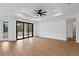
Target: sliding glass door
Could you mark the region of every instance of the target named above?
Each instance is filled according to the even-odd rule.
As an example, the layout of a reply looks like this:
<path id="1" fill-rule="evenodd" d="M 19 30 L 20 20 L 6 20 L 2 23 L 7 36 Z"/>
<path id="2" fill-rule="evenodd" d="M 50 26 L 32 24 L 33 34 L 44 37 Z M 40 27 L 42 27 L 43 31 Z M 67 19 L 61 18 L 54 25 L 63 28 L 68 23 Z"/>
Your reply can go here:
<path id="1" fill-rule="evenodd" d="M 18 21 L 16 23 L 16 39 L 22 39 L 26 38 L 33 37 L 33 24 L 31 23 L 29 23 Z"/>

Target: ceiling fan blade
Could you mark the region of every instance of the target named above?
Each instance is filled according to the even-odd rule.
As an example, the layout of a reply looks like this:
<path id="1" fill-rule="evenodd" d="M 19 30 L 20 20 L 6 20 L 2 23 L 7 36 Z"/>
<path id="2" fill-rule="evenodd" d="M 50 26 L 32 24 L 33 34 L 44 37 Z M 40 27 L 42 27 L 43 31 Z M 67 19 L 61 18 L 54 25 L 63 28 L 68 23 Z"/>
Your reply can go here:
<path id="1" fill-rule="evenodd" d="M 42 16 L 42 14 L 39 15 Z"/>
<path id="2" fill-rule="evenodd" d="M 42 12 L 40 13 L 46 13 L 46 11 Z"/>
<path id="3" fill-rule="evenodd" d="M 41 9 L 37 11 L 39 12 L 39 13 L 43 10 Z"/>
<path id="4" fill-rule="evenodd" d="M 37 13 L 38 13 L 35 9 L 34 11 Z"/>
<path id="5" fill-rule="evenodd" d="M 46 14 L 43 13 L 41 14 L 46 16 Z"/>

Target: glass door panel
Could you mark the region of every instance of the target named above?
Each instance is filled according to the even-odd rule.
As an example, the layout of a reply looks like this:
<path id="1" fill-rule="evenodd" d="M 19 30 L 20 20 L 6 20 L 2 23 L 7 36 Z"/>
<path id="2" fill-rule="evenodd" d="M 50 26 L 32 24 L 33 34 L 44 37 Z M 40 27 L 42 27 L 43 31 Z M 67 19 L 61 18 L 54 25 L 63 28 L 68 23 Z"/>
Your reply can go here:
<path id="1" fill-rule="evenodd" d="M 33 24 L 29 24 L 29 37 L 32 37 L 33 35 Z"/>
<path id="2" fill-rule="evenodd" d="M 17 22 L 17 39 L 23 38 L 23 23 L 19 22 Z"/>
<path id="3" fill-rule="evenodd" d="M 27 37 L 28 37 L 28 24 L 26 23 L 24 23 L 24 38 Z"/>

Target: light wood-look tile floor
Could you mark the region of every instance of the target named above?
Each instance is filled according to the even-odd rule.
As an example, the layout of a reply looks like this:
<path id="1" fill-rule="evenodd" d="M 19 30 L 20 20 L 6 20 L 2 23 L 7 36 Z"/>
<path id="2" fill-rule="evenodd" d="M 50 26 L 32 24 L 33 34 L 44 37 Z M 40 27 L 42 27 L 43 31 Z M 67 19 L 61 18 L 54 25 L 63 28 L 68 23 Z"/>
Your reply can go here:
<path id="1" fill-rule="evenodd" d="M 6 41 L 4 42 L 0 42 L 0 55 L 2 56 L 6 56 L 4 55 L 9 56 L 71 56 L 69 55 L 73 56 L 77 55 L 78 57 L 79 53 L 79 44 L 78 44 L 73 41 L 67 41 L 69 42 L 65 41 L 67 42 L 53 39 L 42 38 L 38 37 L 34 37 L 32 38 L 25 39 L 21 40 L 18 40 L 14 42 L 10 42 Z"/>

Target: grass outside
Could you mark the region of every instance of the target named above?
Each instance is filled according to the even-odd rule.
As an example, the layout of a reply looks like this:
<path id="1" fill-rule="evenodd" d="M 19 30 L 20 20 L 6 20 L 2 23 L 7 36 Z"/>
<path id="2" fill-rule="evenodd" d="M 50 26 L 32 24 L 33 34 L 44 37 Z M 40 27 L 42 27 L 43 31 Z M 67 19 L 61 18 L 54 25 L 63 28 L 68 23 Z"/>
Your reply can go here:
<path id="1" fill-rule="evenodd" d="M 18 36 L 22 36 L 23 34 L 22 32 L 18 32 Z M 24 33 L 24 36 L 28 36 L 28 32 L 26 33 Z M 30 37 L 32 34 L 32 32 L 29 32 Z"/>
<path id="2" fill-rule="evenodd" d="M 3 32 L 3 39 L 9 38 L 8 37 L 8 32 Z"/>
<path id="3" fill-rule="evenodd" d="M 8 38 L 8 32 L 3 32 L 3 39 L 4 39 Z M 22 32 L 18 32 L 18 36 L 22 36 L 23 35 Z M 25 33 L 24 36 L 28 36 L 28 33 Z M 31 36 L 32 35 L 30 31 L 29 35 Z"/>

